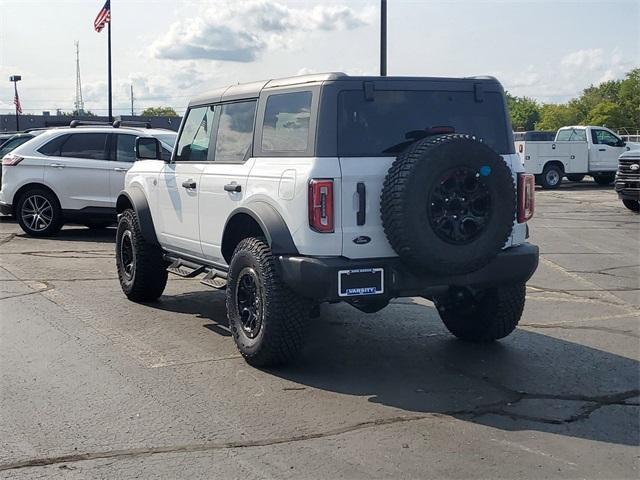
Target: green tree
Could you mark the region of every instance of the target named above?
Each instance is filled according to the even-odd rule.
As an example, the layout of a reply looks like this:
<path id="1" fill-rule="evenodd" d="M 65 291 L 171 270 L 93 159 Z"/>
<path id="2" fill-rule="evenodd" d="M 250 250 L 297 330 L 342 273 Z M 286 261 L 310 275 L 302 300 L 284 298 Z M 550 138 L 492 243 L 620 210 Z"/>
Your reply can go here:
<path id="1" fill-rule="evenodd" d="M 169 116 L 174 117 L 178 116 L 175 110 L 171 107 L 165 106 L 167 107 L 151 107 L 147 108 L 142 112 L 141 116 Z"/>
<path id="2" fill-rule="evenodd" d="M 541 107 L 540 121 L 536 125 L 536 129 L 541 130 L 556 130 L 563 126 L 580 124 L 580 114 L 575 105 L 567 104 L 546 104 Z"/>
<path id="3" fill-rule="evenodd" d="M 618 94 L 619 100 L 618 100 L 624 114 L 624 118 L 625 124 L 620 126 L 622 126 L 634 129 L 640 129 L 640 67 L 628 72 L 625 79 L 621 82 Z"/>
<path id="4" fill-rule="evenodd" d="M 624 112 L 620 104 L 609 101 L 603 101 L 591 109 L 587 116 L 585 123 L 587 124 L 604 126 L 615 129 L 625 126 L 626 120 Z"/>
<path id="5" fill-rule="evenodd" d="M 530 98 L 513 96 L 507 92 L 507 101 L 513 129 L 516 130 L 533 130 L 536 124 L 540 119 L 540 105 L 534 100 Z"/>

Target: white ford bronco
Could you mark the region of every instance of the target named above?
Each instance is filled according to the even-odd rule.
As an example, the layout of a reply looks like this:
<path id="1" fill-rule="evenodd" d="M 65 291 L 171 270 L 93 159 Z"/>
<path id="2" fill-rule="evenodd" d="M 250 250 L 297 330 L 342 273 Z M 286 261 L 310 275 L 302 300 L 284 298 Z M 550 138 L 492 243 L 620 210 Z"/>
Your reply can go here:
<path id="1" fill-rule="evenodd" d="M 168 272 L 186 277 L 202 276 L 202 282 L 225 291 L 229 325 L 239 351 L 250 364 L 258 366 L 281 364 L 291 360 L 300 348 L 308 319 L 318 314 L 319 303 L 344 301 L 364 312 L 377 312 L 397 297 L 419 296 L 433 300 L 446 327 L 460 339 L 484 342 L 505 337 L 516 328 L 525 302 L 525 284 L 538 266 L 538 248 L 526 241 L 534 204 L 534 176 L 525 173 L 515 150 L 503 89 L 498 81 L 491 77 L 453 78 L 356 77 L 333 73 L 230 86 L 191 100 L 171 160 L 161 161 L 157 139 L 140 137 L 135 147 L 139 159 L 126 175 L 126 186 L 116 202 L 119 215 L 116 248 L 117 269 L 123 291 L 133 301 L 157 300 L 165 288 Z"/>

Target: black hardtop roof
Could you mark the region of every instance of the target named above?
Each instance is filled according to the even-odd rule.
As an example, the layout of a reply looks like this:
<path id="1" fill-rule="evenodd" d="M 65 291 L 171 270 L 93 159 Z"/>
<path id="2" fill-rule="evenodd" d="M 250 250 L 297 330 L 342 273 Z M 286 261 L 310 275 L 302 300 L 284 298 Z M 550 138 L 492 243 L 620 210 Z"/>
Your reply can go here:
<path id="1" fill-rule="evenodd" d="M 399 76 L 350 76 L 341 72 L 329 72 L 316 74 L 304 75 L 239 84 L 224 87 L 209 91 L 192 99 L 189 103 L 189 107 L 227 101 L 258 97 L 262 91 L 273 88 L 290 87 L 305 85 L 313 86 L 320 85 L 333 81 L 364 82 L 422 82 L 426 81 L 447 83 L 456 82 L 491 84 L 502 90 L 502 87 L 497 79 L 491 76 L 482 76 L 458 78 L 450 77 L 421 77 Z"/>

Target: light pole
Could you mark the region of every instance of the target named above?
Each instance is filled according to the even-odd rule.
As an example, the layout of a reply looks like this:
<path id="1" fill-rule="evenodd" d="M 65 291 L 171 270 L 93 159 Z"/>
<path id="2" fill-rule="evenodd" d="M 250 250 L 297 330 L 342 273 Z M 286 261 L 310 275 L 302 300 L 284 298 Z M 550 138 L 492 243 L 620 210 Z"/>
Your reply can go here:
<path id="1" fill-rule="evenodd" d="M 380 76 L 387 76 L 387 0 L 381 0 L 381 19 L 380 42 Z"/>
<path id="2" fill-rule="evenodd" d="M 14 83 L 14 90 L 15 94 L 14 99 L 15 108 L 16 122 L 16 131 L 19 131 L 19 113 L 21 109 L 19 105 L 19 99 L 17 89 L 17 82 L 21 80 L 21 76 L 19 75 L 14 75 L 9 77 L 10 81 Z"/>

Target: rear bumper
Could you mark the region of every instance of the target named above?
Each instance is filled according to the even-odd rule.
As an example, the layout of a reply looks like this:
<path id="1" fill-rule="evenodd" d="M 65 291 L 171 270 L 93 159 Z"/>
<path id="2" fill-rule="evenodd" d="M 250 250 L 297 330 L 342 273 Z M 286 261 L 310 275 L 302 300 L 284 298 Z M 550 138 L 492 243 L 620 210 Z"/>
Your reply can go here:
<path id="1" fill-rule="evenodd" d="M 13 211 L 12 205 L 1 202 L 0 203 L 0 214 L 7 215 L 12 215 Z"/>
<path id="2" fill-rule="evenodd" d="M 539 251 L 537 246 L 527 243 L 507 249 L 498 254 L 491 263 L 479 270 L 463 275 L 435 275 L 431 274 L 417 275 L 409 270 L 399 258 L 389 258 L 353 260 L 342 257 L 316 258 L 317 257 L 283 256 L 278 257 L 281 276 L 287 285 L 299 295 L 319 301 L 342 301 L 347 298 L 338 296 L 338 271 L 343 270 L 374 268 L 384 268 L 384 277 L 385 293 L 376 297 L 383 296 L 389 298 L 416 296 L 428 297 L 451 286 L 459 286 L 485 288 L 508 284 L 525 283 L 534 273 L 538 264 Z M 352 299 L 366 297 L 348 297 Z"/>

